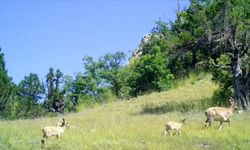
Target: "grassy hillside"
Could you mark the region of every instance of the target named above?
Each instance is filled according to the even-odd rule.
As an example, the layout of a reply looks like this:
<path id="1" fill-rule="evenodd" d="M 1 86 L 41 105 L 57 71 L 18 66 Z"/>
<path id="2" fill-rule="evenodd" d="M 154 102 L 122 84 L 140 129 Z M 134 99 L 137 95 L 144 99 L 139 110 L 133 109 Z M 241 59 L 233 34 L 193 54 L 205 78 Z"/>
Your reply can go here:
<path id="1" fill-rule="evenodd" d="M 71 126 L 58 142 L 55 137 L 49 139 L 47 147 L 43 149 L 54 150 L 136 150 L 142 150 L 191 149 L 249 149 L 250 145 L 250 128 L 248 125 L 250 122 L 250 114 L 246 113 L 242 114 L 235 114 L 233 120 L 231 128 L 226 123 L 221 131 L 216 130 L 219 124 L 218 122 L 213 124 L 214 128 L 203 129 L 205 118 L 203 111 L 209 104 L 214 91 L 219 87 L 210 81 L 211 76 L 199 77 L 188 80 L 182 82 L 181 85 L 167 92 L 155 93 L 143 96 L 126 101 L 121 101 L 99 106 L 95 108 L 82 110 L 80 113 L 71 114 L 64 116 Z M 41 130 L 44 125 L 55 125 L 60 117 L 55 118 L 45 118 L 30 120 L 4 121 L 0 121 L 0 150 L 33 150 L 40 149 L 40 143 L 42 135 Z M 184 125 L 181 136 L 171 137 L 163 135 L 164 128 L 166 123 L 171 120 L 177 121 L 187 116 L 188 124 Z"/>

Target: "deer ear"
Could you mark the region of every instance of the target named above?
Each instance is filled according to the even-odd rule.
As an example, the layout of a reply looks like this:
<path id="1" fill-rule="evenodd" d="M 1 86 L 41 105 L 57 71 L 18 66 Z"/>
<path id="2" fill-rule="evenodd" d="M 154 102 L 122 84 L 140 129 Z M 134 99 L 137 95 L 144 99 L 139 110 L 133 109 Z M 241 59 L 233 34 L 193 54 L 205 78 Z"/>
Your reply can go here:
<path id="1" fill-rule="evenodd" d="M 188 118 L 185 118 L 181 120 L 183 121 L 181 122 L 186 123 L 186 119 Z"/>
<path id="2" fill-rule="evenodd" d="M 62 119 L 60 119 L 58 123 L 62 123 L 66 121 L 65 120 L 63 117 Z"/>

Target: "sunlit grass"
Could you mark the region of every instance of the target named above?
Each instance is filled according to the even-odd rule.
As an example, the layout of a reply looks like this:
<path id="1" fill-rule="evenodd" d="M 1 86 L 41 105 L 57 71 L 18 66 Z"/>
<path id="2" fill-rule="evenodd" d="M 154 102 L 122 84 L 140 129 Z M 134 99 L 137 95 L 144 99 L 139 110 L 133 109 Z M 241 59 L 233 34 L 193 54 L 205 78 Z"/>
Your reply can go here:
<path id="1" fill-rule="evenodd" d="M 68 130 L 67 129 L 59 142 L 53 137 L 48 139 L 48 145 L 43 149 L 52 150 L 141 150 L 145 150 L 192 149 L 248 149 L 250 146 L 250 127 L 247 126 L 250 122 L 250 113 L 235 114 L 233 120 L 231 128 L 226 123 L 220 132 L 218 130 L 219 122 L 213 122 L 213 128 L 203 129 L 204 125 L 205 117 L 202 109 L 208 105 L 213 93 L 218 87 L 210 81 L 211 76 L 206 76 L 195 82 L 187 81 L 181 85 L 169 91 L 159 93 L 155 93 L 124 101 L 113 102 L 113 103 L 97 106 L 95 108 L 85 109 L 78 113 L 74 113 L 64 116 L 71 126 Z M 40 142 L 42 135 L 41 128 L 46 125 L 55 125 L 60 117 L 53 118 L 43 118 L 31 120 L 3 121 L 0 122 L 0 149 L 7 150 L 32 150 L 41 149 Z M 164 126 L 169 120 L 178 121 L 186 116 L 188 124 L 183 125 L 182 135 L 174 137 L 164 136 Z M 145 108 L 152 109 L 152 112 L 145 111 Z M 186 111 L 183 107 L 187 107 Z M 156 109 L 163 109 L 158 111 Z M 188 105 L 190 103 L 193 105 Z"/>

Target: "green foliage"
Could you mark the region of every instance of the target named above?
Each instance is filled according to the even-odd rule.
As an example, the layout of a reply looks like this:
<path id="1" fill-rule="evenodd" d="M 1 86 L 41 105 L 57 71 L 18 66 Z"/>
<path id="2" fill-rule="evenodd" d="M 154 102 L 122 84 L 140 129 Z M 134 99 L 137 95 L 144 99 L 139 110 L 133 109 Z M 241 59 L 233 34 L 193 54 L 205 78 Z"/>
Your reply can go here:
<path id="1" fill-rule="evenodd" d="M 12 82 L 10 77 L 8 76 L 7 71 L 5 65 L 4 55 L 1 50 L 1 47 L 0 49 L 0 117 L 2 118 L 6 118 L 10 119 L 15 118 L 15 101 L 16 87 Z"/>
<path id="2" fill-rule="evenodd" d="M 69 111 L 74 110 L 74 105 L 73 105 L 71 100 L 64 96 L 66 92 L 66 86 L 63 86 L 64 84 L 63 74 L 58 68 L 55 73 L 53 68 L 51 68 L 50 67 L 49 72 L 46 77 L 46 99 L 43 104 L 45 108 L 49 111 L 61 113 L 63 113 L 68 110 Z"/>
<path id="3" fill-rule="evenodd" d="M 245 22 L 250 17 L 250 12 L 247 6 L 249 6 L 249 1 L 241 0 L 232 1 L 234 0 L 225 1 L 219 0 L 213 3 L 207 7 L 207 14 L 210 14 L 209 18 L 211 26 L 210 27 L 212 32 L 215 36 L 211 39 L 213 44 L 211 48 L 212 52 L 216 54 L 214 59 L 214 63 L 218 66 L 214 71 L 214 78 L 220 83 L 222 91 L 223 89 L 226 94 L 227 92 L 227 97 L 234 95 L 241 104 L 243 109 L 247 109 L 249 100 L 249 84 L 250 78 L 248 65 L 249 45 L 250 42 L 248 28 L 249 30 L 250 25 Z M 221 93 L 221 97 L 226 95 L 222 92 Z M 226 38 L 222 38 L 224 34 Z M 228 89 L 234 89 L 229 91 Z M 219 9 L 221 6 L 222 10 Z"/>
<path id="4" fill-rule="evenodd" d="M 235 96 L 238 101 L 241 102 L 242 108 L 247 110 L 249 98 L 248 90 L 249 92 L 249 84 L 250 78 L 248 66 L 249 60 L 248 56 L 249 52 L 249 25 L 246 20 L 248 20 L 250 15 L 249 7 L 249 1 L 245 0 L 210 0 L 206 1 L 196 0 L 191 2 L 190 6 L 185 10 L 179 13 L 178 14 L 176 22 L 172 24 L 173 31 L 178 37 L 175 48 L 170 52 L 170 68 L 173 73 L 178 76 L 188 73 L 190 70 L 199 68 L 204 69 L 210 69 L 213 73 L 213 80 L 220 84 L 221 90 L 217 94 L 222 93 L 220 97 L 227 96 L 223 98 L 228 100 L 228 96 Z M 225 91 L 228 89 L 233 89 L 233 92 Z"/>
<path id="5" fill-rule="evenodd" d="M 173 83 L 174 77 L 170 72 L 166 65 L 166 58 L 162 53 L 158 53 L 155 55 L 146 55 L 142 56 L 137 60 L 134 61 L 129 67 L 130 73 L 128 79 L 128 84 L 131 89 L 131 95 L 135 96 L 138 95 L 148 92 L 155 91 L 162 91 L 170 88 Z"/>
<path id="6" fill-rule="evenodd" d="M 228 101 L 229 97 L 232 97 L 234 91 L 233 90 L 233 77 L 228 70 L 214 68 L 212 73 L 213 77 L 212 80 L 220 85 L 220 89 L 217 90 L 214 95 L 213 100 L 214 105 L 220 106 L 224 106 L 228 104 Z M 228 56 L 229 55 L 221 55 L 216 61 L 218 65 L 225 66 L 226 66 L 232 62 Z"/>
<path id="7" fill-rule="evenodd" d="M 44 95 L 44 88 L 39 79 L 37 75 L 32 73 L 28 75 L 30 76 L 25 76 L 23 80 L 19 83 L 18 88 L 18 92 L 17 111 L 18 118 L 21 117 L 27 118 L 32 117 L 38 117 L 42 115 L 44 115 L 45 110 L 43 108 L 39 103 L 41 102 L 42 98 Z"/>
<path id="8" fill-rule="evenodd" d="M 168 59 L 168 55 L 170 50 L 173 46 L 175 41 L 175 37 L 169 29 L 166 23 L 160 20 L 156 22 L 157 26 L 152 30 L 152 34 L 149 36 L 149 40 L 141 46 L 142 51 L 142 55 L 130 62 L 127 68 L 128 76 L 126 81 L 128 85 L 130 91 L 130 95 L 135 96 L 154 91 L 163 91 L 168 89 L 172 86 L 174 79 L 174 75 L 170 71 L 168 67 L 169 60 Z"/>
<path id="9" fill-rule="evenodd" d="M 106 85 L 111 87 L 111 89 L 116 97 L 120 98 L 121 96 L 122 98 L 122 90 L 125 85 L 124 80 L 123 67 L 125 60 L 126 56 L 125 53 L 121 52 L 117 52 L 113 54 L 106 54 L 103 58 L 102 56 L 99 60 L 100 77 Z"/>
<path id="10" fill-rule="evenodd" d="M 125 77 L 124 70 L 123 66 L 125 61 L 125 54 L 122 52 L 117 52 L 113 54 L 106 54 L 105 56 L 101 57 L 96 62 L 93 57 L 87 56 L 83 58 L 84 72 L 77 74 L 75 79 L 72 81 L 69 89 L 71 89 L 71 98 L 76 104 L 85 105 L 92 105 L 96 103 L 104 103 L 109 101 L 113 101 L 115 98 L 113 97 L 122 98 L 126 96 Z"/>
<path id="11" fill-rule="evenodd" d="M 204 13 L 202 4 L 197 1 L 192 1 L 189 7 L 185 10 L 177 14 L 177 19 L 173 24 L 172 22 L 172 27 L 173 35 L 174 33 L 177 37 L 176 43 L 173 49 L 171 50 L 169 58 L 170 62 L 169 61 L 169 66 L 171 70 L 175 75 L 179 77 L 186 76 L 196 67 L 198 63 L 203 64 L 205 63 L 203 63 L 207 58 L 206 54 L 204 54 L 206 50 L 206 46 L 202 44 L 201 43 L 206 32 L 206 28 L 207 24 L 205 19 L 204 21 L 204 17 L 205 15 Z"/>
<path id="12" fill-rule="evenodd" d="M 77 86 L 82 88 L 84 89 L 80 89 L 84 94 L 90 96 L 90 97 L 94 97 L 94 99 L 99 99 L 101 96 L 103 89 L 102 85 L 102 81 L 100 77 L 100 63 L 95 61 L 94 61 L 93 57 L 87 56 L 88 57 L 84 57 L 83 60 L 85 72 L 81 75 L 79 74 L 76 79 L 79 80 L 79 84 L 81 84 Z M 77 81 L 76 84 L 78 84 Z M 85 86 L 80 86 L 83 85 Z"/>
<path id="13" fill-rule="evenodd" d="M 21 81 L 18 86 L 18 95 L 25 98 L 33 100 L 32 104 L 33 103 L 38 103 L 44 93 L 44 89 L 39 79 L 37 74 L 30 73 L 29 76 L 25 76 L 24 78 L 25 79 Z"/>
<path id="14" fill-rule="evenodd" d="M 233 77 L 228 70 L 214 68 L 214 71 L 212 72 L 213 76 L 213 81 L 214 81 L 220 84 L 221 88 L 227 89 L 227 88 L 231 87 L 233 83 L 232 84 L 232 79 Z M 231 61 L 229 57 L 227 56 L 229 55 L 221 55 L 220 58 L 217 58 L 216 61 L 219 66 L 226 66 L 232 63 L 231 62 Z"/>
<path id="15" fill-rule="evenodd" d="M 89 75 L 86 75 L 78 74 L 74 80 L 72 82 L 72 86 L 71 84 L 70 91 L 72 96 L 71 97 L 72 101 L 74 101 L 74 104 L 78 105 L 79 103 L 80 105 L 83 103 L 90 103 L 90 101 L 98 100 L 100 97 L 103 89 L 102 88 L 98 88 L 97 83 L 97 81 L 93 79 L 93 77 Z"/>

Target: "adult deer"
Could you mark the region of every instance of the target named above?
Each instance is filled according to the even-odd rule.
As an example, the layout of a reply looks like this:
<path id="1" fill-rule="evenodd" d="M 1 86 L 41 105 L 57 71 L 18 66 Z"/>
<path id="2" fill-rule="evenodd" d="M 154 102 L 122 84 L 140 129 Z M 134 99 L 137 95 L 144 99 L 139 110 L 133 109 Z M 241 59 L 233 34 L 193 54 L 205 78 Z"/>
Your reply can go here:
<path id="1" fill-rule="evenodd" d="M 207 119 L 205 122 L 206 122 L 205 127 L 210 126 L 211 126 L 213 120 L 215 121 L 219 121 L 220 123 L 219 130 L 221 130 L 223 122 L 228 122 L 229 126 L 231 126 L 231 118 L 235 110 L 236 108 L 237 110 L 237 104 L 234 100 L 234 99 L 230 97 L 230 101 L 231 105 L 229 108 L 221 107 L 212 107 L 208 108 L 205 112 L 205 117 L 206 115 Z"/>
<path id="2" fill-rule="evenodd" d="M 42 146 L 46 145 L 48 137 L 52 136 L 56 136 L 59 141 L 60 136 L 64 133 L 65 129 L 69 127 L 70 126 L 69 123 L 65 122 L 65 121 L 64 117 L 61 121 L 60 119 L 60 122 L 57 123 L 57 126 L 47 126 L 42 129 L 43 135 L 43 137 L 41 141 L 42 145 Z"/>

